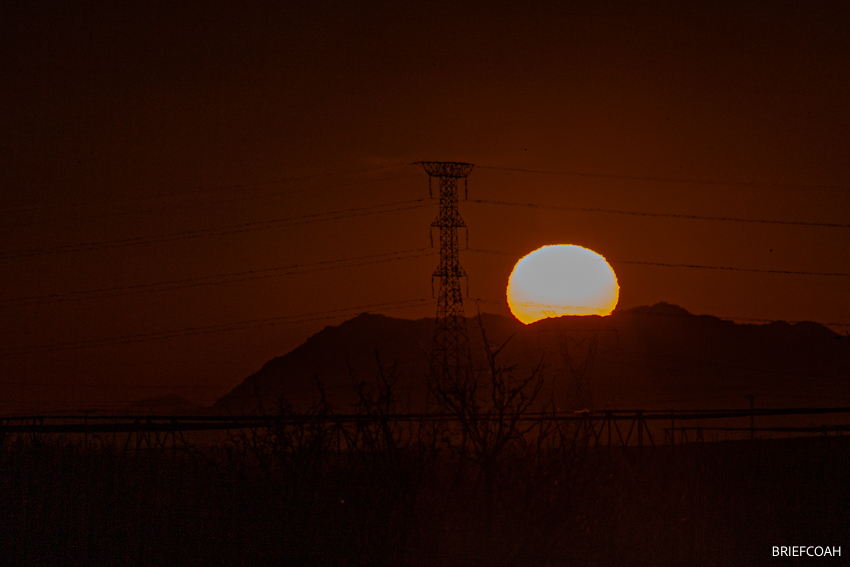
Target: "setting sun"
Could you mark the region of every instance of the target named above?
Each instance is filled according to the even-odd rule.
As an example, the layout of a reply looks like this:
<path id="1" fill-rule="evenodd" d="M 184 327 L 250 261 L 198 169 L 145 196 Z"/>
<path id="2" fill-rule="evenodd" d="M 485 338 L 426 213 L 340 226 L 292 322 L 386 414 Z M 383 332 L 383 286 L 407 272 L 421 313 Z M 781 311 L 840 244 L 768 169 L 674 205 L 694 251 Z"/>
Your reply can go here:
<path id="1" fill-rule="evenodd" d="M 525 325 L 545 318 L 572 315 L 609 315 L 617 305 L 619 294 L 619 287 L 615 273 L 604 257 L 588 249 L 573 245 L 549 245 L 536 250 L 520 259 L 515 266 L 510 276 L 507 291 L 508 305 L 513 315 Z"/>

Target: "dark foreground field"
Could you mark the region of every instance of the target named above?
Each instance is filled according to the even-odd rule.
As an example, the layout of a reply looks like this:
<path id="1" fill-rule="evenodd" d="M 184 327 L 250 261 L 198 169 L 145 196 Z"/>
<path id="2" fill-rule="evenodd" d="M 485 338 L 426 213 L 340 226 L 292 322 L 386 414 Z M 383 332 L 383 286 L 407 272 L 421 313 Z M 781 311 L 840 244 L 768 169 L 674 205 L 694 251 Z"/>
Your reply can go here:
<path id="1" fill-rule="evenodd" d="M 475 453 L 409 443 L 338 454 L 308 442 L 282 450 L 279 441 L 263 434 L 258 437 L 240 436 L 219 445 L 164 451 L 125 452 L 108 444 L 86 450 L 81 442 L 54 438 L 5 440 L 0 453 L 0 565 L 613 565 L 773 565 L 772 545 L 842 545 L 842 555 L 850 555 L 850 438 L 841 437 L 708 443 L 638 450 L 583 450 L 575 445 L 554 450 L 512 445 L 488 463 Z"/>

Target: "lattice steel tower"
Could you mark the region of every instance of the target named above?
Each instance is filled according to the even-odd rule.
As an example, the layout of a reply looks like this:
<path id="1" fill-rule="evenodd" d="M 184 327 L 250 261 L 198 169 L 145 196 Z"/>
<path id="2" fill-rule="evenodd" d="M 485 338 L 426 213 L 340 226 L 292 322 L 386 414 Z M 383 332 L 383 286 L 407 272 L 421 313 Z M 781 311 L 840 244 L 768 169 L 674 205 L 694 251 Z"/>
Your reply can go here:
<path id="1" fill-rule="evenodd" d="M 440 234 L 440 263 L 432 276 L 432 290 L 434 277 L 440 279 L 435 328 L 431 359 L 431 379 L 455 381 L 466 379 L 471 369 L 471 356 L 459 278 L 468 277 L 459 261 L 458 228 L 466 226 L 458 211 L 458 180 L 463 178 L 466 198 L 466 179 L 473 168 L 473 164 L 449 162 L 421 162 L 429 176 L 429 192 L 431 185 L 431 178 L 438 177 L 440 205 L 438 217 L 432 222 L 431 227 L 438 227 Z"/>

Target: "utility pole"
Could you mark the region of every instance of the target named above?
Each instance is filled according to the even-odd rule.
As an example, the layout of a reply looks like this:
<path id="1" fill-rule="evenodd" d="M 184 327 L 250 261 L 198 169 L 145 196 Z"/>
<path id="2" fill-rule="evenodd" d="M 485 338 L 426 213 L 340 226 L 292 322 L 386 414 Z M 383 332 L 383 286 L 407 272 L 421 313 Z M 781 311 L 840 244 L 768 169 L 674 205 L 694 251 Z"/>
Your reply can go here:
<path id="1" fill-rule="evenodd" d="M 471 355 L 459 279 L 468 275 L 459 263 L 458 229 L 466 226 L 458 211 L 458 180 L 463 178 L 466 198 L 466 180 L 474 164 L 450 162 L 420 162 L 429 176 L 429 192 L 432 178 L 439 178 L 439 191 L 440 207 L 438 216 L 430 225 L 440 229 L 440 262 L 432 277 L 432 294 L 434 278 L 440 279 L 433 344 L 430 365 L 431 378 L 439 382 L 461 383 L 468 377 L 471 370 Z"/>

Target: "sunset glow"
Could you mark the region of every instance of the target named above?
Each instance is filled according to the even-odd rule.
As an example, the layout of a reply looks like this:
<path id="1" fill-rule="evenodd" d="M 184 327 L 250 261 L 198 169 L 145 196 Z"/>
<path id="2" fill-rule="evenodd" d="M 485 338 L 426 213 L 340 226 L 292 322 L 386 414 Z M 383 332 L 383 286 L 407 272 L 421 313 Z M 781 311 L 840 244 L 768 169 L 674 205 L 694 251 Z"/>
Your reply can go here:
<path id="1" fill-rule="evenodd" d="M 572 315 L 609 315 L 617 305 L 619 294 L 619 287 L 615 273 L 604 257 L 588 249 L 573 245 L 549 245 L 534 251 L 519 260 L 510 275 L 507 291 L 508 304 L 513 315 L 525 325 L 545 318 Z"/>

